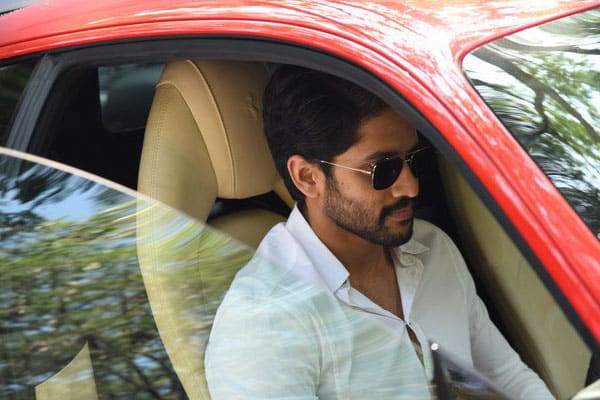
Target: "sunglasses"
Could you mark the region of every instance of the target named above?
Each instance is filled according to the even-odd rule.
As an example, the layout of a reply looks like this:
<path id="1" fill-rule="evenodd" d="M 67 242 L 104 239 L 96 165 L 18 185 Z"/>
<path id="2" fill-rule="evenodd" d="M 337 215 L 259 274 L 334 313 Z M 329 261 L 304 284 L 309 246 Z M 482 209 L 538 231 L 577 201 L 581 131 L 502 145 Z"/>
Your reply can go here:
<path id="1" fill-rule="evenodd" d="M 370 165 L 370 170 L 361 169 L 347 166 L 323 160 L 320 160 L 321 163 L 336 166 L 370 175 L 372 181 L 372 185 L 375 190 L 382 190 L 391 186 L 397 179 L 401 173 L 405 162 L 411 170 L 412 174 L 417 177 L 417 172 L 414 167 L 415 155 L 420 152 L 429 148 L 427 145 L 406 154 L 404 157 L 400 156 L 396 156 L 384 158 L 375 162 Z"/>

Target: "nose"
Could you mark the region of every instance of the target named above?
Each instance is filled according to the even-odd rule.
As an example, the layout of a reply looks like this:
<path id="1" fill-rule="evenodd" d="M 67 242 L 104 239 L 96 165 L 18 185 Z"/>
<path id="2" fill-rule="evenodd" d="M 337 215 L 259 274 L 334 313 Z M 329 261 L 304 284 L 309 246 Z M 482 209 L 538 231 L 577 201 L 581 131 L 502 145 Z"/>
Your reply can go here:
<path id="1" fill-rule="evenodd" d="M 394 183 L 391 187 L 392 195 L 396 198 L 405 197 L 407 196 L 412 198 L 417 197 L 419 190 L 419 182 L 412 172 L 409 166 L 405 161 L 402 169 L 400 174 Z"/>

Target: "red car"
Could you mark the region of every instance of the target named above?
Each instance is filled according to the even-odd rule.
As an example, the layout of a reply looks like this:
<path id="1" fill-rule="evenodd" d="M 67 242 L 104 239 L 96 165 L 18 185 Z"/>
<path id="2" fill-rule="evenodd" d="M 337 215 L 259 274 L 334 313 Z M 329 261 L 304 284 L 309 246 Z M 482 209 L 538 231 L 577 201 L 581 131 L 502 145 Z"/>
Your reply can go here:
<path id="1" fill-rule="evenodd" d="M 335 74 L 370 89 L 410 118 L 432 150 L 422 165 L 429 173 L 421 181 L 420 216 L 444 228 L 460 246 L 494 321 L 527 364 L 539 374 L 557 398 L 600 398 L 600 163 L 600 5 L 599 1 L 493 2 L 259 0 L 233 1 L 46 0 L 0 15 L 0 349 L 0 398 L 208 398 L 203 378 L 203 353 L 214 313 L 235 272 L 247 261 L 259 240 L 274 223 L 284 220 L 293 204 L 274 169 L 262 131 L 260 96 L 270 72 L 278 64 L 295 64 Z"/>

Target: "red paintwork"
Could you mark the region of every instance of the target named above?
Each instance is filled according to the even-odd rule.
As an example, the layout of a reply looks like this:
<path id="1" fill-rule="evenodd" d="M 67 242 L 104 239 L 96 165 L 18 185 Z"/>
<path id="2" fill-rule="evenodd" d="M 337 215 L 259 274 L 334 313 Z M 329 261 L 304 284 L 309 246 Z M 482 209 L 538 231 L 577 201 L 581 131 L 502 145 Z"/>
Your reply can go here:
<path id="1" fill-rule="evenodd" d="M 348 59 L 370 70 L 386 81 L 413 104 L 432 122 L 472 169 L 516 226 L 596 339 L 600 342 L 600 244 L 550 182 L 481 100 L 461 72 L 460 61 L 467 52 L 483 43 L 516 30 L 580 10 L 600 5 L 600 1 L 487 2 L 460 0 L 441 2 L 436 0 L 416 1 L 373 1 L 365 3 L 347 1 L 269 0 L 259 1 L 117 0 L 86 1 L 74 0 L 45 1 L 21 11 L 0 18 L 0 60 L 70 46 L 137 37 L 172 35 L 233 34 L 267 37 L 313 46 Z"/>

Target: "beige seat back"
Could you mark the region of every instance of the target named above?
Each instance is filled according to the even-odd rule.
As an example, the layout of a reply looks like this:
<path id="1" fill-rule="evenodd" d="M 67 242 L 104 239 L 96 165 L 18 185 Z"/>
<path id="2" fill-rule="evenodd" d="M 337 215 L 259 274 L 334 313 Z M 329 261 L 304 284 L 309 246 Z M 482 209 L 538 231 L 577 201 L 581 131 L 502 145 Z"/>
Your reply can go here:
<path id="1" fill-rule="evenodd" d="M 217 197 L 228 199 L 242 199 L 274 191 L 290 206 L 292 201 L 276 171 L 263 131 L 262 118 L 262 94 L 268 78 L 268 72 L 264 64 L 244 62 L 184 60 L 167 65 L 158 84 L 146 130 L 139 173 L 138 190 L 202 221 L 206 221 Z M 252 246 L 256 246 L 268 228 L 283 218 L 275 214 L 260 210 L 246 210 L 237 217 L 232 215 L 211 222 L 214 226 Z"/>
<path id="2" fill-rule="evenodd" d="M 291 201 L 276 171 L 263 133 L 261 105 L 263 92 L 268 76 L 265 66 L 257 63 L 185 60 L 167 65 L 158 84 L 145 135 L 139 174 L 138 190 L 201 221 L 205 222 L 217 198 L 240 199 L 275 191 L 290 205 Z M 250 248 L 255 247 L 271 226 L 285 218 L 272 212 L 259 209 L 248 209 L 212 219 L 209 224 L 228 235 L 222 235 L 208 228 L 202 228 L 170 211 L 142 203 L 138 216 L 138 254 L 143 277 L 152 311 L 163 343 L 181 383 L 190 399 L 208 399 L 203 370 L 204 350 L 215 311 L 235 272 L 248 261 L 252 254 Z M 251 247 L 232 246 L 229 236 Z"/>
<path id="3" fill-rule="evenodd" d="M 455 168 L 445 161 L 440 160 L 441 172 L 450 208 L 457 223 L 457 229 L 464 246 L 465 255 L 470 260 L 473 274 L 482 280 L 485 288 L 495 305 L 512 344 L 531 368 L 537 371 L 557 398 L 567 398 L 583 388 L 591 354 L 544 285 L 500 225 L 479 199 Z"/>

